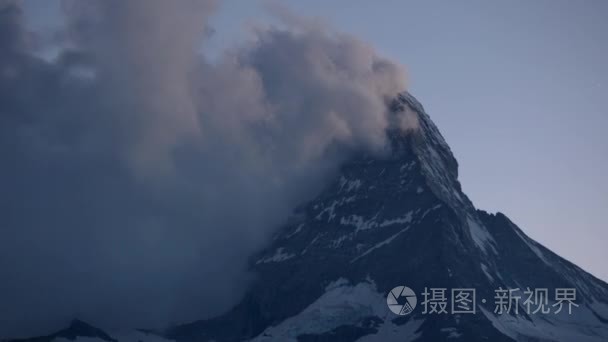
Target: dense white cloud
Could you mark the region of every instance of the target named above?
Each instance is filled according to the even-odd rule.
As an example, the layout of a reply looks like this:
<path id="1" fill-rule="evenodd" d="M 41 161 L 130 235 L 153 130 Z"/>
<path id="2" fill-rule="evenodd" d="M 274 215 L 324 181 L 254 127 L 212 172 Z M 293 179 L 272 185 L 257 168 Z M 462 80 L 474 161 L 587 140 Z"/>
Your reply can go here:
<path id="1" fill-rule="evenodd" d="M 402 68 L 377 54 L 372 47 L 349 35 L 342 34 L 279 10 L 283 23 L 280 28 L 258 29 L 254 40 L 226 53 L 215 62 L 205 61 L 200 52 L 209 31 L 207 20 L 217 5 L 212 1 L 100 1 L 65 1 L 67 20 L 61 54 L 52 63 L 36 57 L 29 46 L 18 4 L 5 1 L 0 7 L 0 152 L 4 159 L 0 174 L 0 272 L 0 335 L 42 332 L 76 316 L 108 326 L 158 326 L 172 322 L 200 318 L 228 308 L 247 284 L 246 258 L 263 244 L 269 234 L 284 220 L 294 206 L 317 192 L 345 158 L 354 151 L 381 152 L 385 147 L 385 131 L 389 124 L 386 102 L 405 87 Z"/>

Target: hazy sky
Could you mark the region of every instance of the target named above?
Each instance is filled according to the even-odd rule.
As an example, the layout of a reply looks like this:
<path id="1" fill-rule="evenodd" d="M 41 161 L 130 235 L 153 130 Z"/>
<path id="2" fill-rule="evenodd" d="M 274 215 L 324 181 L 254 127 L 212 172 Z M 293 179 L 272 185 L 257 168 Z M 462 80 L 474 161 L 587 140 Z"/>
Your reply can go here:
<path id="1" fill-rule="evenodd" d="M 460 179 L 466 192 L 478 208 L 505 213 L 529 235 L 549 248 L 599 277 L 608 281 L 608 230 L 605 213 L 608 208 L 608 112 L 606 100 L 608 87 L 608 2 L 601 0 L 575 1 L 569 0 L 471 1 L 341 1 L 287 1 L 294 10 L 322 18 L 339 29 L 352 33 L 372 43 L 381 51 L 405 65 L 408 72 L 409 89 L 423 104 L 446 138 L 460 164 Z M 239 22 L 255 16 L 254 4 L 230 0 L 214 23 L 217 31 L 216 43 L 239 38 Z"/>
<path id="2" fill-rule="evenodd" d="M 478 208 L 505 213 L 529 235 L 549 248 L 599 277 L 608 281 L 608 256 L 605 212 L 608 207 L 608 138 L 605 132 L 608 128 L 606 97 L 608 85 L 608 2 L 602 0 L 440 1 L 395 1 L 295 0 L 286 2 L 295 12 L 320 17 L 338 29 L 360 37 L 405 66 L 408 73 L 409 90 L 421 101 L 446 138 L 460 164 L 460 179 L 466 192 Z M 268 21 L 259 2 L 231 0 L 224 3 L 210 22 L 215 31 L 210 43 L 212 50 L 220 51 L 248 38 L 243 28 Z M 55 26 L 61 19 L 57 3 L 45 0 L 24 0 L 30 26 L 39 29 Z"/>

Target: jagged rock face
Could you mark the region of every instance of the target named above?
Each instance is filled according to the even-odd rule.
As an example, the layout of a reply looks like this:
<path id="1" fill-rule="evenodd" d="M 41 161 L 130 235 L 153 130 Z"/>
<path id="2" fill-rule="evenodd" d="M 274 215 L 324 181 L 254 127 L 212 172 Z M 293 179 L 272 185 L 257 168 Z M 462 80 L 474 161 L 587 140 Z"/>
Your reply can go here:
<path id="1" fill-rule="evenodd" d="M 181 341 L 453 341 L 608 341 L 608 285 L 561 258 L 529 238 L 503 214 L 490 214 L 476 209 L 461 189 L 458 179 L 458 165 L 445 141 L 420 104 L 410 94 L 402 94 L 390 105 L 395 115 L 413 115 L 419 129 L 405 132 L 395 128 L 388 131 L 391 152 L 382 156 L 358 155 L 342 166 L 339 175 L 314 199 L 298 208 L 268 246 L 251 260 L 251 269 L 258 276 L 240 303 L 226 314 L 216 318 L 177 326 L 162 334 L 167 339 Z M 477 314 L 423 314 L 420 308 L 405 316 L 398 316 L 388 309 L 386 297 L 393 287 L 406 285 L 420 296 L 425 288 L 476 288 Z M 576 288 L 578 307 L 571 315 L 526 315 L 522 307 L 519 314 L 494 315 L 494 290 L 500 288 L 547 288 L 550 294 L 557 288 Z M 139 334 L 136 341 L 162 340 L 157 336 Z"/>
<path id="2" fill-rule="evenodd" d="M 527 339 L 608 341 L 608 324 L 607 285 L 534 242 L 502 214 L 493 215 L 477 210 L 463 192 L 457 179 L 457 162 L 438 130 L 418 102 L 410 94 L 402 94 L 391 105 L 395 113 L 415 114 L 419 128 L 408 133 L 393 129 L 388 132 L 392 152 L 385 156 L 358 155 L 342 166 L 340 174 L 318 197 L 299 208 L 266 249 L 253 259 L 250 266 L 259 277 L 241 303 L 222 317 L 175 327 L 168 332 L 168 337 L 188 341 L 212 339 L 230 341 L 249 339 L 257 341 L 349 341 L 362 340 L 381 341 L 396 340 L 400 341 L 483 340 L 507 341 Z M 423 315 L 418 311 L 409 316 L 397 316 L 387 309 L 385 295 L 398 285 L 406 285 L 419 294 L 426 288 L 476 288 L 478 300 L 487 299 L 488 303 L 480 306 L 475 315 Z M 578 315 L 564 316 L 493 315 L 495 290 L 499 288 L 547 288 L 550 293 L 557 287 L 576 288 L 578 292 Z"/>

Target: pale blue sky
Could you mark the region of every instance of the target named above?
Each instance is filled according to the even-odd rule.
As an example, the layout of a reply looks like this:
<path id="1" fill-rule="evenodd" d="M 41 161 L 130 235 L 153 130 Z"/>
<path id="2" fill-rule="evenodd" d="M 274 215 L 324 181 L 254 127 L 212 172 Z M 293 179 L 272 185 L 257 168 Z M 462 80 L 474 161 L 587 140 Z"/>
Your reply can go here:
<path id="1" fill-rule="evenodd" d="M 604 180 L 608 172 L 608 118 L 605 104 L 608 82 L 608 2 L 603 0 L 418 1 L 383 0 L 379 1 L 316 0 L 297 1 L 283 1 L 297 13 L 320 17 L 338 29 L 359 36 L 406 67 L 409 75 L 409 89 L 423 104 L 446 138 L 460 164 L 460 177 L 464 190 L 478 208 L 505 213 L 529 235 L 549 248 L 599 277 L 608 281 L 608 231 L 604 214 L 608 207 L 608 183 Z M 217 52 L 247 38 L 245 28 L 251 23 L 268 21 L 259 2 L 230 0 L 224 3 L 212 21 L 217 33 L 209 44 Z M 24 0 L 32 27 L 39 28 L 56 26 L 60 12 L 55 2 L 43 0 Z"/>

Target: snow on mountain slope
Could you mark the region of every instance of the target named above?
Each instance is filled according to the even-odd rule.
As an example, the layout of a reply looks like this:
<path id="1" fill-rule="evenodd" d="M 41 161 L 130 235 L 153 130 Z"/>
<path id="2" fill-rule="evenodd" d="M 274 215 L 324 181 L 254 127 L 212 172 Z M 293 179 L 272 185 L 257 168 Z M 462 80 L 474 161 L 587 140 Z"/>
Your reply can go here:
<path id="1" fill-rule="evenodd" d="M 241 303 L 225 315 L 212 319 L 178 326 L 168 331 L 168 336 L 181 341 L 208 340 L 233 341 L 250 338 L 256 341 L 309 340 L 354 341 L 358 339 L 383 341 L 391 331 L 406 331 L 398 340 L 439 341 L 466 341 L 489 340 L 504 341 L 537 339 L 558 341 L 583 340 L 608 340 L 607 285 L 551 252 L 532 240 L 502 214 L 493 215 L 476 209 L 461 189 L 458 179 L 458 165 L 449 147 L 421 105 L 409 94 L 403 93 L 390 105 L 395 115 L 414 115 L 420 128 L 407 132 L 392 128 L 387 132 L 391 147 L 390 156 L 358 155 L 342 166 L 339 176 L 321 194 L 301 207 L 278 233 L 271 244 L 252 261 L 252 269 L 260 276 Z M 394 287 L 405 284 L 419 294 L 427 287 L 460 288 L 476 288 L 478 297 L 488 299 L 487 304 L 478 303 L 477 315 L 425 316 L 415 311 L 412 316 L 402 317 L 392 314 L 385 305 L 375 304 Z M 494 315 L 494 290 L 500 288 L 546 288 L 550 292 L 559 287 L 577 288 L 579 299 L 576 315 L 563 316 Z M 337 279 L 343 279 L 350 284 L 328 290 Z M 226 326 L 231 321 L 235 328 L 227 334 L 216 327 Z M 352 295 L 367 290 L 360 298 Z"/>
<path id="2" fill-rule="evenodd" d="M 385 313 L 386 301 L 384 294 L 378 292 L 373 283 L 364 282 L 354 285 L 350 284 L 343 278 L 331 283 L 326 287 L 325 292 L 319 298 L 298 314 L 285 320 L 276 326 L 271 326 L 258 336 L 252 340 L 256 342 L 280 340 L 285 341 L 297 341 L 298 336 L 327 333 L 341 326 L 354 325 L 364 322 L 366 318 L 378 316 Z M 373 325 L 373 320 L 368 322 Z M 364 329 L 363 325 L 358 327 Z"/>
<path id="3" fill-rule="evenodd" d="M 530 238 L 503 214 L 490 214 L 476 208 L 462 191 L 458 178 L 458 164 L 449 147 L 419 102 L 409 94 L 403 93 L 389 105 L 396 116 L 404 115 L 418 123 L 418 130 L 403 131 L 397 127 L 387 130 L 391 152 L 383 156 L 357 154 L 341 167 L 339 175 L 315 198 L 299 207 L 266 248 L 252 258 L 250 266 L 257 278 L 239 304 L 219 317 L 178 325 L 163 333 L 165 338 L 179 342 L 202 341 L 570 341 L 608 341 L 608 285 L 555 254 Z M 399 316 L 391 312 L 386 305 L 386 296 L 395 286 L 409 286 L 419 297 L 426 288 L 475 288 L 477 300 L 475 314 L 424 314 L 419 306 L 408 316 Z M 523 302 L 516 305 L 520 312 L 500 315 L 494 312 L 495 289 L 545 289 L 552 294 L 559 288 L 573 288 L 577 290 L 576 307 L 572 314 L 525 314 Z M 141 337 L 142 342 L 150 341 L 151 335 Z M 552 299 L 546 304 L 552 307 L 556 302 Z"/>

